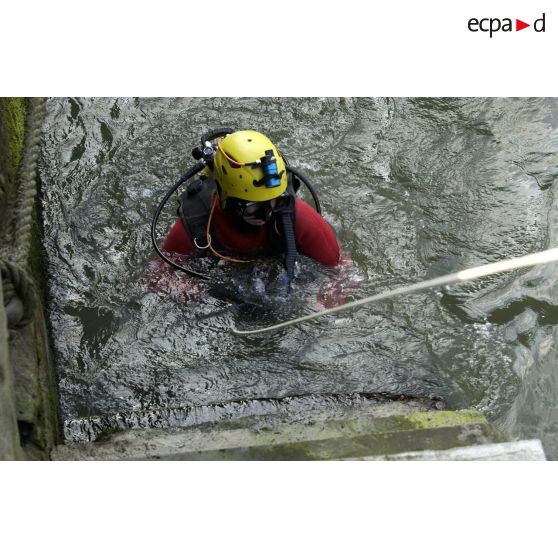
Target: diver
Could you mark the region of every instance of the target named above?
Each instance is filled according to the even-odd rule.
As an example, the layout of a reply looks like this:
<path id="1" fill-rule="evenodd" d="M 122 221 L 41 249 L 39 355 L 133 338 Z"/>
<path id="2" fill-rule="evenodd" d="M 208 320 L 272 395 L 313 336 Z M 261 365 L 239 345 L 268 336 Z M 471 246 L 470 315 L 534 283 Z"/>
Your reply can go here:
<path id="1" fill-rule="evenodd" d="M 286 270 L 285 281 L 289 287 L 294 279 L 297 255 L 302 254 L 328 267 L 333 267 L 344 263 L 335 233 L 320 213 L 319 201 L 312 187 L 302 175 L 290 167 L 278 149 L 265 135 L 253 130 L 235 131 L 227 129 L 211 132 L 203 137 L 201 147 L 193 150 L 193 156 L 204 161 L 182 180 L 196 176 L 179 199 L 178 216 L 163 244 L 163 253 L 159 250 L 155 238 L 156 220 L 164 201 L 160 206 L 153 223 L 152 232 L 153 243 L 160 257 L 175 267 L 192 275 L 205 278 L 200 274 L 184 268 L 168 258 L 168 254 L 181 257 L 212 255 L 220 259 L 237 263 L 254 262 L 263 257 L 274 256 L 282 258 Z M 302 182 L 309 188 L 314 198 L 316 209 L 295 195 Z M 322 296 L 324 305 L 331 297 L 331 292 Z"/>

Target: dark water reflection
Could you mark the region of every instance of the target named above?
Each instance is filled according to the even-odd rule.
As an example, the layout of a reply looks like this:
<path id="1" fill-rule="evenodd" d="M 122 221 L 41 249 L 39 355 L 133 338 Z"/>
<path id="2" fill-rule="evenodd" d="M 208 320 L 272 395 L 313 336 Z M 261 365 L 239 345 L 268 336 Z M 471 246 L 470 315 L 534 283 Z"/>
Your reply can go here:
<path id="1" fill-rule="evenodd" d="M 137 410 L 224 403 L 244 399 L 378 391 L 414 395 L 439 395 L 455 406 L 474 406 L 514 437 L 541 437 L 549 457 L 558 458 L 558 387 L 556 377 L 558 314 L 555 266 L 500 275 L 447 290 L 429 292 L 387 302 L 345 315 L 251 339 L 236 338 L 227 331 L 233 320 L 246 329 L 313 310 L 319 286 L 331 278 L 331 272 L 304 259 L 297 293 L 290 305 L 276 305 L 268 311 L 227 312 L 203 322 L 195 317 L 226 306 L 210 295 L 187 302 L 181 292 L 189 279 L 177 274 L 164 282 L 166 292 L 151 291 L 142 280 L 152 255 L 148 230 L 154 209 L 167 188 L 192 164 L 190 152 L 202 133 L 214 127 L 256 128 L 271 136 L 296 167 L 312 178 L 319 190 L 324 212 L 353 261 L 353 269 L 364 279 L 352 294 L 359 297 L 472 266 L 556 246 L 556 204 L 554 197 L 558 173 L 558 101 L 554 99 L 51 99 L 43 139 L 41 170 L 46 239 L 51 285 L 50 313 L 55 341 L 62 407 L 65 419 Z M 233 285 L 265 290 L 274 269 L 261 265 L 249 270 L 218 269 L 231 274 Z M 172 199 L 160 222 L 170 224 L 177 206 Z"/>

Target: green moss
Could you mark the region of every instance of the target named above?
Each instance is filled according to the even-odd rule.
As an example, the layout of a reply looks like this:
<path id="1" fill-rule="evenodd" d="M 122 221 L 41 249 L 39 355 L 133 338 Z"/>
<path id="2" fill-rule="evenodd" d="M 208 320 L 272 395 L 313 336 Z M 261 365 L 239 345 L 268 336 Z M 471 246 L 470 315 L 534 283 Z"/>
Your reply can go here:
<path id="1" fill-rule="evenodd" d="M 483 424 L 487 422 L 483 414 L 477 411 L 471 410 L 462 410 L 458 411 L 446 411 L 424 412 L 417 412 L 408 414 L 405 418 L 413 423 L 415 428 L 436 428 L 463 425 L 476 424 Z"/>
<path id="2" fill-rule="evenodd" d="M 294 443 L 303 446 L 306 440 L 348 439 L 372 435 L 382 440 L 385 435 L 408 432 L 411 437 L 414 432 L 418 432 L 435 429 L 487 424 L 486 419 L 482 413 L 473 410 L 449 411 L 427 411 L 380 417 L 368 417 L 364 416 L 359 419 L 330 421 L 322 424 L 316 423 L 301 425 L 294 424 L 263 428 L 257 428 L 257 431 L 252 430 L 250 435 L 246 437 L 246 446 L 250 448 L 253 435 L 257 432 L 258 446 L 275 446 Z M 241 421 L 230 421 L 211 428 L 214 433 L 216 429 L 227 430 L 233 430 L 247 425 Z"/>
<path id="3" fill-rule="evenodd" d="M 460 424 L 456 426 L 444 426 L 440 428 L 429 428 L 388 432 L 372 432 L 352 437 L 342 437 L 317 440 L 305 440 L 288 443 L 231 448 L 219 450 L 201 451 L 180 456 L 185 459 L 218 460 L 301 460 L 347 459 L 378 455 L 385 456 L 408 452 L 428 450 L 434 451 L 466 446 L 507 441 L 505 436 L 487 422 L 472 424 Z M 480 415 L 473 412 L 476 417 Z"/>
<path id="4" fill-rule="evenodd" d="M 0 98 L 0 126 L 2 133 L 0 151 L 4 151 L 0 156 L 0 171 L 4 173 L 12 183 L 16 176 L 21 162 L 24 142 L 25 120 L 27 109 L 27 103 L 25 98 L 4 97 L 6 98 Z"/>

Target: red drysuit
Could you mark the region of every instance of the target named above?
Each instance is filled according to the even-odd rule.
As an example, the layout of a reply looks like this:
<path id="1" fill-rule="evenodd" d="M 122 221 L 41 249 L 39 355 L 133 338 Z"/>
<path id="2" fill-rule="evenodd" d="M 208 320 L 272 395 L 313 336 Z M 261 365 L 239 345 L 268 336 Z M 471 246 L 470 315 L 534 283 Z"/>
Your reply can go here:
<path id="1" fill-rule="evenodd" d="M 338 264 L 340 259 L 340 250 L 335 234 L 327 222 L 309 205 L 300 199 L 296 199 L 296 210 L 295 233 L 298 252 L 309 257 L 326 266 L 334 266 Z M 235 228 L 231 216 L 218 205 L 215 210 L 212 221 L 213 229 L 212 233 L 218 244 L 229 253 L 241 256 L 251 256 L 262 255 L 271 250 L 269 236 L 265 226 L 251 228 L 250 232 L 242 232 Z M 185 228 L 180 217 L 172 227 L 163 245 L 165 251 L 187 255 L 195 253 L 197 249 Z"/>

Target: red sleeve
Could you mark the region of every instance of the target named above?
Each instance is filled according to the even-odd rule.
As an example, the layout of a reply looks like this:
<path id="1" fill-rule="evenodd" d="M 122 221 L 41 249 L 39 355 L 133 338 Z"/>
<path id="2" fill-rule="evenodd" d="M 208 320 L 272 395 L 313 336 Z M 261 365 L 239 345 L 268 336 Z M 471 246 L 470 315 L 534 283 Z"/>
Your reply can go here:
<path id="1" fill-rule="evenodd" d="M 187 255 L 193 254 L 196 250 L 192 240 L 188 234 L 180 218 L 178 218 L 172 227 L 164 242 L 163 247 L 163 251 Z"/>
<path id="2" fill-rule="evenodd" d="M 295 231 L 298 251 L 324 265 L 333 267 L 339 263 L 340 257 L 340 249 L 335 235 L 329 224 L 312 207 L 301 200 L 297 198 L 296 203 L 296 220 Z"/>

